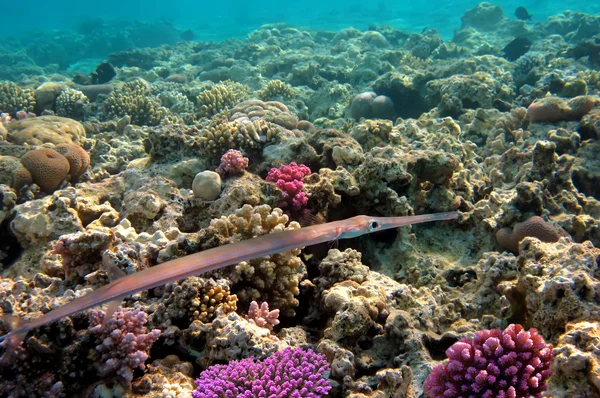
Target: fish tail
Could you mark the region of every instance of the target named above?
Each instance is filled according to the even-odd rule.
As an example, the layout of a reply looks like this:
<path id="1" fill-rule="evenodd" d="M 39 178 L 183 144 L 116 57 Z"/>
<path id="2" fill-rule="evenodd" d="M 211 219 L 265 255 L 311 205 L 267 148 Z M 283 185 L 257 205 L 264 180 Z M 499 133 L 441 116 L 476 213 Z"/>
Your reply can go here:
<path id="1" fill-rule="evenodd" d="M 16 356 L 22 353 L 24 350 L 22 343 L 28 331 L 15 333 L 14 331 L 19 329 L 21 323 L 21 319 L 12 315 L 3 315 L 0 319 L 5 323 L 11 326 L 13 331 L 6 334 L 0 337 L 0 347 L 4 348 L 4 352 L 0 357 L 0 366 L 5 366 L 13 362 Z"/>

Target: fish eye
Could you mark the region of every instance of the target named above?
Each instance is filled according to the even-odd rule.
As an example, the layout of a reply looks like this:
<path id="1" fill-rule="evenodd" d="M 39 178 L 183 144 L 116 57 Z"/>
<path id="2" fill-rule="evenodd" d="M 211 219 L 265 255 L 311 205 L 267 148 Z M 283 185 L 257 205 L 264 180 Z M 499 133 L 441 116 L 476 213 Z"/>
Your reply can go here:
<path id="1" fill-rule="evenodd" d="M 377 230 L 380 226 L 379 222 L 376 220 L 371 220 L 368 227 L 369 229 L 369 231 L 373 231 Z"/>

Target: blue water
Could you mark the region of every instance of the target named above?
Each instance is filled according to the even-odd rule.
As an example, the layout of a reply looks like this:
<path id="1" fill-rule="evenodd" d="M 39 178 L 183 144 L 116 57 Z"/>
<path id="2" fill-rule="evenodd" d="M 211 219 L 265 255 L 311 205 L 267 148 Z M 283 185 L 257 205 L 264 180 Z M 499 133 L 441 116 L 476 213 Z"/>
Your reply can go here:
<path id="1" fill-rule="evenodd" d="M 420 31 L 425 28 L 437 28 L 445 38 L 450 39 L 455 29 L 460 28 L 460 18 L 466 10 L 480 3 L 474 0 L 448 1 L 435 0 L 429 1 L 353 0 L 339 1 L 327 1 L 307 0 L 299 2 L 266 0 L 258 1 L 211 1 L 105 0 L 100 2 L 88 1 L 50 1 L 33 0 L 24 5 L 13 4 L 10 8 L 4 6 L 3 19 L 0 28 L 1 43 L 7 46 L 13 40 L 33 31 L 44 33 L 59 30 L 76 29 L 84 20 L 99 19 L 106 23 L 127 23 L 163 20 L 182 30 L 191 29 L 197 39 L 218 41 L 235 37 L 240 38 L 264 24 L 282 22 L 305 28 L 337 30 L 348 27 L 363 29 L 370 25 L 387 23 L 409 31 Z M 569 0 L 497 1 L 493 3 L 501 6 L 507 16 L 512 17 L 515 7 L 524 5 L 534 16 L 535 21 L 543 22 L 548 16 L 561 13 L 567 10 L 595 13 L 600 13 L 600 2 Z M 170 37 L 160 37 L 162 32 L 155 32 L 154 42 L 170 42 Z"/>

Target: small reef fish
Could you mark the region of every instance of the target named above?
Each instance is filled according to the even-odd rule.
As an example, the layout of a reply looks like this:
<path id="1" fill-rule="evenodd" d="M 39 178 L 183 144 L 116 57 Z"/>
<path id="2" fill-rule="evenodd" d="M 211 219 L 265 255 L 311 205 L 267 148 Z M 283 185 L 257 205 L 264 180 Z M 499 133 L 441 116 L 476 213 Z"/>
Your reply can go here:
<path id="1" fill-rule="evenodd" d="M 525 7 L 521 6 L 519 6 L 515 11 L 515 15 L 517 19 L 522 20 L 530 20 L 532 19 L 532 15 L 530 14 L 529 13 Z"/>
<path id="2" fill-rule="evenodd" d="M 513 40 L 505 46 L 503 50 L 504 58 L 511 62 L 516 60 L 529 51 L 529 49 L 532 43 L 528 38 L 524 37 L 518 37 Z"/>
<path id="3" fill-rule="evenodd" d="M 0 338 L 7 350 L 19 344 L 28 331 L 96 306 L 110 302 L 109 308 L 116 308 L 118 301 L 139 291 L 146 290 L 192 276 L 215 270 L 244 261 L 266 256 L 280 252 L 340 239 L 348 239 L 375 232 L 420 223 L 455 219 L 459 216 L 459 212 L 444 212 L 417 216 L 387 217 L 356 216 L 348 219 L 294 229 L 266 235 L 214 248 L 172 260 L 123 277 L 112 282 L 30 321 L 16 323 L 13 330 Z"/>

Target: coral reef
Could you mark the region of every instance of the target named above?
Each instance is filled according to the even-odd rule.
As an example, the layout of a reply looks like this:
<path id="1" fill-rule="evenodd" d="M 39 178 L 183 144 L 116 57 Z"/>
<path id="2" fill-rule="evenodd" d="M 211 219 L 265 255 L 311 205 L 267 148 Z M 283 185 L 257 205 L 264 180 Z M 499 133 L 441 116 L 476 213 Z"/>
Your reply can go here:
<path id="1" fill-rule="evenodd" d="M 199 116 L 204 117 L 211 117 L 221 112 L 232 108 L 247 97 L 249 93 L 249 89 L 244 85 L 230 81 L 226 81 L 220 83 L 209 89 L 201 93 L 197 96 L 196 101 L 199 111 Z"/>
<path id="2" fill-rule="evenodd" d="M 43 27 L 0 43 L 0 87 L 0 334 L 61 306 L 107 284 L 121 273 L 130 275 L 164 262 L 216 247 L 300 227 L 300 223 L 326 223 L 363 215 L 391 217 L 457 210 L 457 220 L 402 227 L 323 244 L 272 254 L 130 295 L 114 318 L 103 320 L 99 311 L 83 311 L 27 332 L 19 349 L 2 342 L 0 356 L 15 359 L 0 371 L 0 396 L 62 396 L 191 397 L 197 375 L 210 386 L 220 386 L 239 366 L 258 367 L 272 354 L 316 347 L 331 369 L 314 376 L 327 382 L 329 397 L 369 398 L 453 395 L 458 384 L 480 397 L 494 384 L 493 395 L 597 396 L 600 392 L 598 356 L 600 225 L 600 129 L 599 16 L 583 12 L 530 9 L 533 21 L 513 17 L 513 10 L 486 2 L 469 6 L 456 27 L 461 12 L 444 6 L 431 12 L 427 28 L 397 5 L 368 4 L 328 13 L 327 27 L 304 29 L 291 25 L 303 13 L 288 12 L 290 24 L 259 22 L 265 16 L 246 6 L 239 19 L 202 14 L 208 25 L 186 32 L 167 22 L 84 20 L 72 30 L 58 29 L 47 35 Z M 523 347 L 516 334 L 555 346 L 552 374 L 532 375 L 527 365 L 515 370 L 498 361 L 500 347 L 517 367 L 503 338 Z M 484 369 L 467 367 L 462 380 L 458 370 L 476 344 L 490 365 Z M 129 340 L 128 327 L 144 341 L 140 347 L 116 342 Z M 248 20 L 260 27 L 233 40 L 229 35 L 249 27 Z M 212 364 L 225 372 L 217 378 Z M 454 358 L 443 363 L 447 349 Z M 318 4 L 310 20 L 318 20 Z"/>

